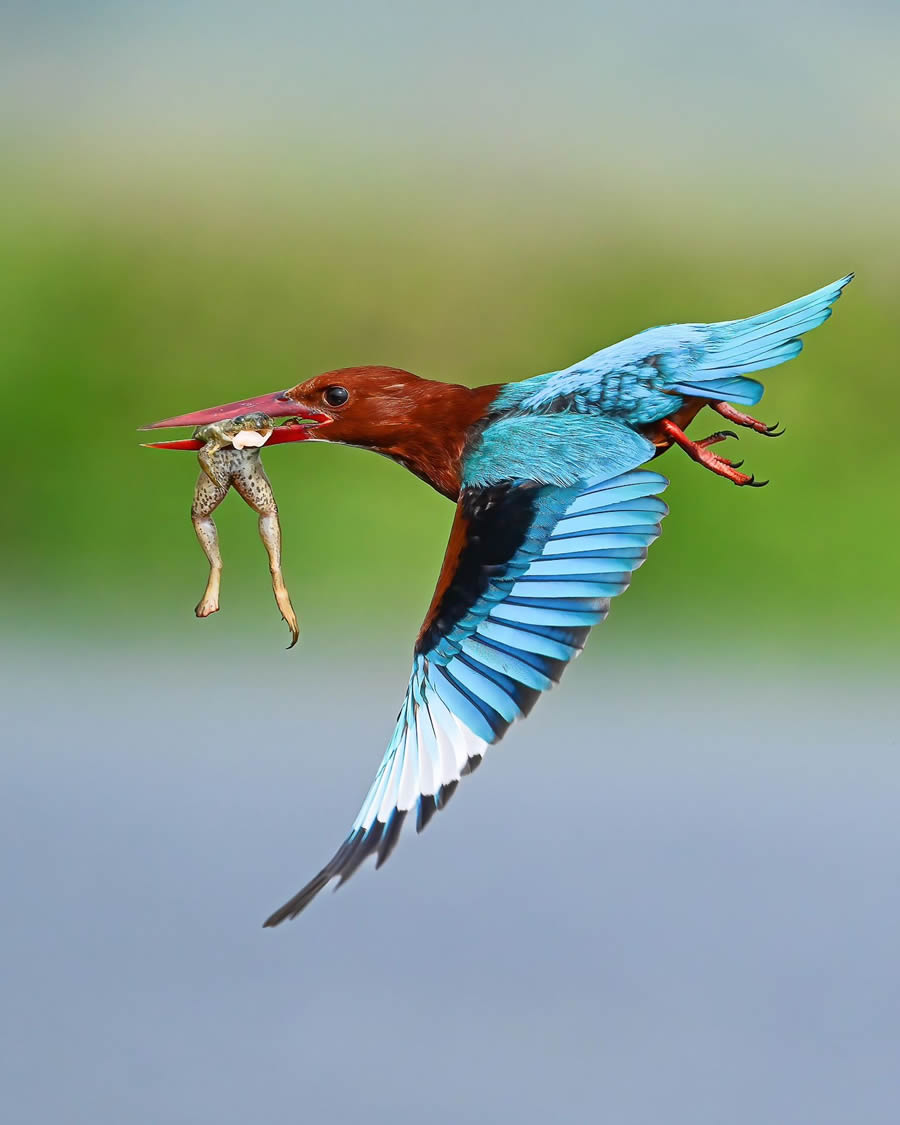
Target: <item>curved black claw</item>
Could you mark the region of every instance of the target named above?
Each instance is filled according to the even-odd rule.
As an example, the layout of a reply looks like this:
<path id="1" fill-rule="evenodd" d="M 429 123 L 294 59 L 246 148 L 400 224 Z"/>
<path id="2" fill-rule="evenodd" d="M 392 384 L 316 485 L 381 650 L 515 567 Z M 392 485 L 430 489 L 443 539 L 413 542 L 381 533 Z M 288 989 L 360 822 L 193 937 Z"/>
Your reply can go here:
<path id="1" fill-rule="evenodd" d="M 739 469 L 744 463 L 744 458 L 736 462 L 730 462 L 731 467 L 735 469 Z"/>
<path id="2" fill-rule="evenodd" d="M 764 432 L 764 436 L 775 437 L 782 436 L 785 432 L 785 428 L 779 428 L 779 423 L 777 422 L 772 425 L 768 426 Z"/>
<path id="3" fill-rule="evenodd" d="M 713 433 L 696 444 L 701 448 L 705 448 L 718 443 L 730 437 L 731 438 L 737 439 L 738 435 L 734 432 L 730 430 L 721 430 Z"/>
<path id="4" fill-rule="evenodd" d="M 758 487 L 763 487 L 769 484 L 769 480 L 757 481 L 754 476 L 751 476 L 750 480 L 746 483 L 750 486 L 760 488 Z"/>

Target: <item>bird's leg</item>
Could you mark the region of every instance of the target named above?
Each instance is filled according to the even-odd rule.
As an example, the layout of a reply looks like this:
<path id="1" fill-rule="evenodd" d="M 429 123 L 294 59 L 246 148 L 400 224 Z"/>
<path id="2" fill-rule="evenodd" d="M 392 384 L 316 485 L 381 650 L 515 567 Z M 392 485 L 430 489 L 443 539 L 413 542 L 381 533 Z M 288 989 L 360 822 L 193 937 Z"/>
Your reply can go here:
<path id="1" fill-rule="evenodd" d="M 281 532 L 277 506 L 270 483 L 262 465 L 258 451 L 248 450 L 244 463 L 234 475 L 233 484 L 246 503 L 259 514 L 259 534 L 267 552 L 274 596 L 278 607 L 291 632 L 292 638 L 289 649 L 296 644 L 299 636 L 299 626 L 281 570 Z"/>
<path id="2" fill-rule="evenodd" d="M 198 477 L 191 509 L 191 517 L 197 537 L 210 565 L 210 570 L 206 588 L 202 598 L 195 609 L 196 616 L 202 618 L 218 611 L 222 561 L 218 543 L 217 529 L 211 515 L 227 493 L 229 485 L 214 482 L 205 470 Z"/>
<path id="3" fill-rule="evenodd" d="M 754 477 L 737 471 L 742 462 L 734 463 L 713 453 L 707 447 L 734 435 L 729 431 L 721 431 L 697 442 L 692 441 L 671 419 L 664 419 L 661 423 L 661 429 L 670 440 L 681 447 L 695 461 L 719 475 L 738 485 L 749 485 L 759 487 L 769 482 L 757 482 Z"/>
<path id="4" fill-rule="evenodd" d="M 710 407 L 727 420 L 743 427 L 747 427 L 764 436 L 775 437 L 783 435 L 784 430 L 778 428 L 778 423 L 769 426 L 747 414 L 740 412 L 725 401 L 713 403 L 709 402 Z"/>

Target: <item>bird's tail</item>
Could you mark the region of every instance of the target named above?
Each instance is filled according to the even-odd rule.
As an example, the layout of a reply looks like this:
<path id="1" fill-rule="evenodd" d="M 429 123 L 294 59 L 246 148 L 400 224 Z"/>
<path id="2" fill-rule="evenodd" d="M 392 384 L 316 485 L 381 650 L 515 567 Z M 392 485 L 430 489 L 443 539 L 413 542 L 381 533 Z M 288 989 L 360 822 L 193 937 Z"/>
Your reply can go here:
<path id="1" fill-rule="evenodd" d="M 709 397 L 750 405 L 757 403 L 762 396 L 764 387 L 757 380 L 746 378 L 746 373 L 775 366 L 796 357 L 803 348 L 802 334 L 820 325 L 830 317 L 833 305 L 854 275 L 849 275 L 808 295 L 776 308 L 749 318 L 709 325 L 709 341 L 702 360 L 692 373 L 690 381 L 677 384 L 672 389 L 685 395 Z"/>

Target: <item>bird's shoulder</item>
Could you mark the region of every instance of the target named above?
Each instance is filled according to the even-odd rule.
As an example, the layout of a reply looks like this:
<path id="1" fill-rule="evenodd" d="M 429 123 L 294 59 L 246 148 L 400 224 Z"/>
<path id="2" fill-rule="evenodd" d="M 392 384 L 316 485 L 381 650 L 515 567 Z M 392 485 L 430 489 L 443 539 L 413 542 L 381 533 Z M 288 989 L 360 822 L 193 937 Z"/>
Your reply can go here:
<path id="1" fill-rule="evenodd" d="M 566 368 L 531 377 L 520 382 L 506 385 L 496 397 L 495 408 L 510 413 L 547 414 L 596 413 L 625 420 L 632 424 L 649 421 L 670 412 L 678 404 L 671 401 L 671 385 L 701 356 L 706 345 L 709 325 L 677 324 L 651 328 L 596 352 Z"/>
<path id="2" fill-rule="evenodd" d="M 651 458 L 655 451 L 652 443 L 618 420 L 593 410 L 584 412 L 572 411 L 552 413 L 506 413 L 492 419 L 472 436 L 464 451 L 462 461 L 462 483 L 464 488 L 483 488 L 507 481 L 528 481 L 567 488 L 582 481 L 623 472 Z"/>

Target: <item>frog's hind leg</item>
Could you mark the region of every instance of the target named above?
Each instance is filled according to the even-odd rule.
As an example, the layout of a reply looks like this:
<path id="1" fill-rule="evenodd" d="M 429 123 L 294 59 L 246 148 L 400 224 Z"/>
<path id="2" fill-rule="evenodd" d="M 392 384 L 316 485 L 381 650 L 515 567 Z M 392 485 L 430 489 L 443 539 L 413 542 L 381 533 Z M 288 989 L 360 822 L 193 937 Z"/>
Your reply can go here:
<path id="1" fill-rule="evenodd" d="M 197 537 L 210 565 L 209 575 L 204 595 L 194 610 L 197 617 L 204 618 L 218 611 L 222 561 L 218 541 L 217 529 L 211 515 L 227 494 L 229 485 L 214 482 L 205 470 L 198 477 L 191 510 L 191 517 Z"/>
<path id="2" fill-rule="evenodd" d="M 233 481 L 234 486 L 246 503 L 259 514 L 259 534 L 267 552 L 274 596 L 279 609 L 291 632 L 292 638 L 289 649 L 296 644 L 299 636 L 299 625 L 283 577 L 281 567 L 281 532 L 277 506 L 271 486 L 258 454 L 254 451 L 241 468 L 234 473 Z"/>
<path id="3" fill-rule="evenodd" d="M 229 487 L 227 473 L 216 463 L 221 460 L 218 456 L 224 448 L 213 442 L 208 442 L 198 453 L 198 461 L 204 473 L 213 485 L 225 488 L 226 492 Z"/>

